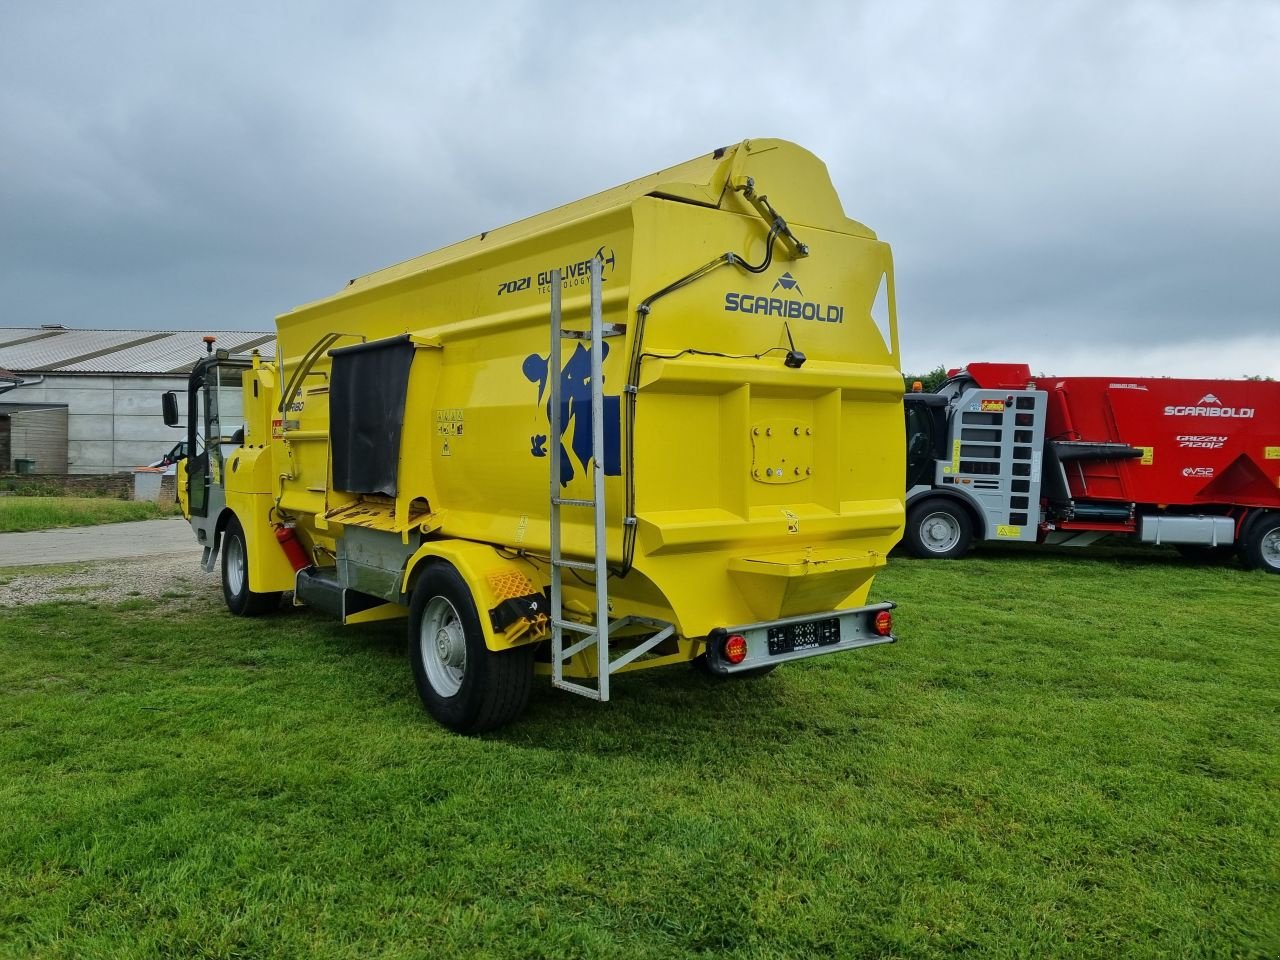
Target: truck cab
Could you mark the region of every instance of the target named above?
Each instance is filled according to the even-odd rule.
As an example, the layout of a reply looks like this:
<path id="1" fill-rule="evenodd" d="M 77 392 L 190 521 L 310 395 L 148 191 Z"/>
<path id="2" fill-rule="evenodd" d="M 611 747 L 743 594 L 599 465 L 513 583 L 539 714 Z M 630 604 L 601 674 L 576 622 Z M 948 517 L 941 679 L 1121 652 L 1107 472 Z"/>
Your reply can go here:
<path id="1" fill-rule="evenodd" d="M 182 426 L 181 408 L 186 407 L 185 439 L 177 446 L 183 448 L 183 457 L 178 463 L 177 496 L 184 514 L 191 523 L 198 541 L 204 548 L 204 567 L 212 571 L 217 551 L 218 522 L 226 505 L 225 479 L 227 462 L 233 451 L 244 443 L 243 377 L 253 364 L 250 358 L 230 356 L 226 350 L 211 350 L 194 365 L 189 378 L 185 397 L 181 398 L 173 390 L 163 395 L 163 414 L 166 425 L 174 427 Z"/>
<path id="2" fill-rule="evenodd" d="M 1039 535 L 1046 393 L 1029 385 L 1029 373 L 1021 378 L 1026 387 L 1019 389 L 986 389 L 965 371 L 954 371 L 937 393 L 909 392 L 903 397 L 907 443 L 907 517 L 904 545 L 916 557 L 950 559 L 965 555 L 974 539 L 1035 542 Z"/>

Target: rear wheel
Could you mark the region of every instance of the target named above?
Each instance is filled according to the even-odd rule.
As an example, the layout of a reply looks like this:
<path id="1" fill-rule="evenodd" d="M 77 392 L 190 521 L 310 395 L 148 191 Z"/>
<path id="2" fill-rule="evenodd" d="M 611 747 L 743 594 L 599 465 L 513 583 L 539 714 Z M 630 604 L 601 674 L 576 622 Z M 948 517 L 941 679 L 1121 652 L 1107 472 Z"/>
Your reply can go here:
<path id="1" fill-rule="evenodd" d="M 527 705 L 533 677 L 533 646 L 526 646 L 499 652 L 490 651 L 486 646 L 476 607 L 464 579 L 454 567 L 440 562 L 426 571 L 415 586 L 410 606 L 408 650 L 418 695 L 431 716 L 445 727 L 460 733 L 479 733 L 505 725 L 518 717 Z"/>
<path id="2" fill-rule="evenodd" d="M 243 529 L 238 519 L 232 514 L 223 532 L 221 572 L 222 585 L 225 602 L 230 612 L 238 616 L 258 616 L 277 609 L 281 594 L 277 592 L 257 593 L 249 590 L 249 568 L 247 543 Z"/>
<path id="3" fill-rule="evenodd" d="M 966 510 L 957 503 L 944 499 L 933 498 L 914 505 L 908 513 L 904 542 L 909 553 L 917 558 L 938 559 L 953 559 L 963 556 L 968 550 L 972 541 L 972 522 Z"/>
<path id="4" fill-rule="evenodd" d="M 1259 569 L 1272 573 L 1280 573 L 1280 513 L 1266 516 L 1252 524 L 1240 546 L 1240 558 L 1245 567 L 1251 569 Z"/>

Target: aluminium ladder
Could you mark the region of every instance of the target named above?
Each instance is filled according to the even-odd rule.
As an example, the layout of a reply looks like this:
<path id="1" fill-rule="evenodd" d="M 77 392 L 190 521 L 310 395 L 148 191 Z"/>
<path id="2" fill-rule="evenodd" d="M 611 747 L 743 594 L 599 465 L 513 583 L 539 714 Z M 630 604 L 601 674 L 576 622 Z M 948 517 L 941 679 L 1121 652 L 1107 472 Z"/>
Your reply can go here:
<path id="1" fill-rule="evenodd" d="M 602 261 L 598 256 L 590 262 L 590 331 L 564 330 L 562 323 L 562 275 L 559 269 L 551 271 L 551 343 L 547 369 L 549 434 L 547 443 L 550 467 L 550 604 L 553 686 L 600 701 L 609 701 L 609 676 L 649 651 L 674 633 L 674 625 L 641 617 L 625 617 L 610 623 L 609 616 L 604 457 L 604 407 L 603 338 L 622 335 L 626 329 L 617 325 L 604 326 L 602 299 Z M 589 340 L 591 435 L 591 462 L 583 466 L 592 476 L 592 495 L 589 500 L 561 497 L 562 429 L 562 340 Z M 561 508 L 590 509 L 593 520 L 593 555 L 590 561 L 565 558 L 562 547 Z M 594 625 L 566 619 L 563 608 L 563 571 L 567 569 L 594 574 Z M 564 678 L 564 664 L 578 653 L 596 646 L 596 688 Z M 656 632 L 614 659 L 610 660 L 609 633 L 632 625 L 650 628 Z M 581 639 L 565 645 L 565 631 L 581 634 Z M 580 418 L 574 422 L 574 430 L 580 429 Z"/>

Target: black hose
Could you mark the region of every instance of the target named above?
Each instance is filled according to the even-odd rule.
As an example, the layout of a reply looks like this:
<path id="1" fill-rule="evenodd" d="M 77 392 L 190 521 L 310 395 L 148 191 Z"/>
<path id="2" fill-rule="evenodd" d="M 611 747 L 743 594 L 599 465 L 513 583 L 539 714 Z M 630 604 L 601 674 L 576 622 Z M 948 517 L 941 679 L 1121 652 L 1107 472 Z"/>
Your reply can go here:
<path id="1" fill-rule="evenodd" d="M 764 257 L 760 264 L 752 265 L 742 257 L 732 252 L 727 252 L 688 274 L 676 280 L 647 297 L 637 307 L 637 321 L 625 391 L 626 403 L 626 438 L 625 493 L 622 566 L 616 575 L 625 576 L 633 567 L 638 525 L 635 520 L 635 452 L 634 431 L 641 362 L 646 355 L 643 351 L 643 339 L 646 319 L 655 302 L 709 274 L 723 265 L 736 265 L 753 274 L 764 273 L 771 265 L 775 243 L 785 224 L 779 216 L 772 224 L 767 237 Z M 701 351 L 685 350 L 690 353 Z"/>

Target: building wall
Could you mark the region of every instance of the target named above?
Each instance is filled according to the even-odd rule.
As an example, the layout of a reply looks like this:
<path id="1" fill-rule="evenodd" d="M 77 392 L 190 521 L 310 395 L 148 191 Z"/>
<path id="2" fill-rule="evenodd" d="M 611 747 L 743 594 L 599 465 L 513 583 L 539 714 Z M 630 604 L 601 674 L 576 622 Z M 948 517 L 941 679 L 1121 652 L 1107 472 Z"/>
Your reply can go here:
<path id="1" fill-rule="evenodd" d="M 185 397 L 186 376 L 111 375 L 107 374 L 76 375 L 46 374 L 43 383 L 17 388 L 4 394 L 4 401 L 15 403 L 55 403 L 67 405 L 67 472 L 74 474 L 113 473 L 147 465 L 161 458 L 171 447 L 185 436 L 185 430 L 164 426 L 159 395 L 168 390 L 175 390 Z M 36 468 L 42 473 L 49 472 L 42 464 Z"/>

